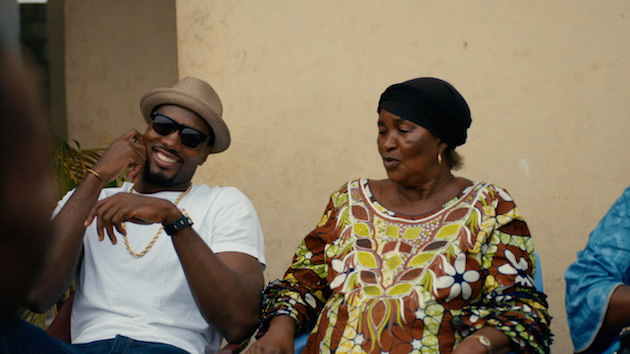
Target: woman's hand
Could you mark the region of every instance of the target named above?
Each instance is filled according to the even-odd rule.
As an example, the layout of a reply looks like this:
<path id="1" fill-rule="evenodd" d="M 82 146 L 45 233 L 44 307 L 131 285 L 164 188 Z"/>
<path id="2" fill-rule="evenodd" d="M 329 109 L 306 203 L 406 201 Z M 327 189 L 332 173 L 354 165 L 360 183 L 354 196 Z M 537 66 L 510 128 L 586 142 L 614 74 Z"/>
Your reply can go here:
<path id="1" fill-rule="evenodd" d="M 477 353 L 482 354 L 486 354 L 490 352 L 488 347 L 481 344 L 478 338 L 466 337 L 455 349 L 452 354 L 473 354 Z"/>
<path id="2" fill-rule="evenodd" d="M 271 321 L 268 331 L 259 339 L 250 346 L 246 352 L 248 354 L 260 354 L 264 353 L 285 354 L 294 354 L 294 344 L 295 322 L 291 317 L 285 315 L 274 317 Z"/>
<path id="3" fill-rule="evenodd" d="M 453 352 L 453 354 L 460 354 L 473 353 L 485 354 L 491 352 L 494 354 L 501 354 L 510 352 L 512 348 L 512 343 L 509 337 L 499 330 L 490 326 L 486 326 L 474 332 L 468 336 L 457 346 Z M 482 342 L 486 340 L 490 342 L 490 346 L 484 345 Z M 483 339 L 478 337 L 486 337 Z"/>

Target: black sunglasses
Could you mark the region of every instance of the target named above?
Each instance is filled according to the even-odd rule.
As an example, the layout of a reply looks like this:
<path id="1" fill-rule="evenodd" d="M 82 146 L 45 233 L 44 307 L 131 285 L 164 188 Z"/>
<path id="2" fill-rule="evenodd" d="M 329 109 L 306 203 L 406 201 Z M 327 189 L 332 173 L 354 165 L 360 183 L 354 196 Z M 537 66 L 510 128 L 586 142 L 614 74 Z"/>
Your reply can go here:
<path id="1" fill-rule="evenodd" d="M 184 145 L 190 148 L 195 148 L 197 147 L 208 138 L 208 135 L 194 128 L 183 125 L 169 117 L 158 112 L 155 111 L 151 113 L 152 123 L 152 129 L 159 134 L 163 136 L 167 136 L 171 134 L 175 131 L 179 131 L 181 142 Z"/>

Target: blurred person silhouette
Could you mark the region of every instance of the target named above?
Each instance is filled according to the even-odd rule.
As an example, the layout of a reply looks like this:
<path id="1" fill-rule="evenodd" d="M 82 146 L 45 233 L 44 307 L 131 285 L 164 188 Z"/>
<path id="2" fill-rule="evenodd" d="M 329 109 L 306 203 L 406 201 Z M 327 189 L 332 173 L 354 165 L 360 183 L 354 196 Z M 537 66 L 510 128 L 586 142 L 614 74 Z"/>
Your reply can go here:
<path id="1" fill-rule="evenodd" d="M 16 312 L 25 299 L 38 274 L 49 243 L 49 237 L 52 231 L 50 220 L 50 213 L 54 204 L 54 181 L 51 174 L 52 158 L 46 127 L 45 116 L 38 83 L 32 67 L 22 55 L 0 43 L 0 140 L 0 161 L 3 166 L 0 171 L 0 251 L 0 321 L 3 326 L 15 318 Z"/>

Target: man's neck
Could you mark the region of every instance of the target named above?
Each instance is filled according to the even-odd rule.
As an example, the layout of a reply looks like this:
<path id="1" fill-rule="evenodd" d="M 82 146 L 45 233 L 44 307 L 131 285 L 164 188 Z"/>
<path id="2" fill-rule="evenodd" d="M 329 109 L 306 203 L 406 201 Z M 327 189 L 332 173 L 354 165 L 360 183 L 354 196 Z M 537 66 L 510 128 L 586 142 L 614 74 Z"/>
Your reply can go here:
<path id="1" fill-rule="evenodd" d="M 144 181 L 144 180 L 140 179 L 139 181 L 135 183 L 133 188 L 138 192 L 144 194 L 151 194 L 161 192 L 174 191 L 178 192 L 182 192 L 186 190 L 192 183 L 189 181 L 186 183 L 175 185 L 158 185 Z"/>

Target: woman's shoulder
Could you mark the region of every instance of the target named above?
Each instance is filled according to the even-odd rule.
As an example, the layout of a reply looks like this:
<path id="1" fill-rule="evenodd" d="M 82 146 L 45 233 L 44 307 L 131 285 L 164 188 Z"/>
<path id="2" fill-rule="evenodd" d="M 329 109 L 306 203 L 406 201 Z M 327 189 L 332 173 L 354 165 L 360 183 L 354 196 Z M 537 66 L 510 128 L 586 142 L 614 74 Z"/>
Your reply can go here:
<path id="1" fill-rule="evenodd" d="M 483 195 L 489 198 L 494 199 L 501 199 L 505 201 L 513 202 L 514 201 L 511 195 L 506 188 L 494 183 L 482 181 L 474 181 L 469 188 L 471 188 L 471 191 L 478 195 Z"/>
<path id="2" fill-rule="evenodd" d="M 331 193 L 330 198 L 335 204 L 342 204 L 347 201 L 352 191 L 356 191 L 365 189 L 369 189 L 368 183 L 373 183 L 373 181 L 366 178 L 360 178 L 360 177 L 345 182 L 341 185 L 335 190 Z"/>
<path id="3" fill-rule="evenodd" d="M 350 189 L 359 187 L 369 183 L 373 183 L 374 181 L 367 178 L 359 177 L 354 179 L 350 180 L 347 181 L 342 184 L 333 192 L 334 194 L 343 193 L 347 193 Z"/>

